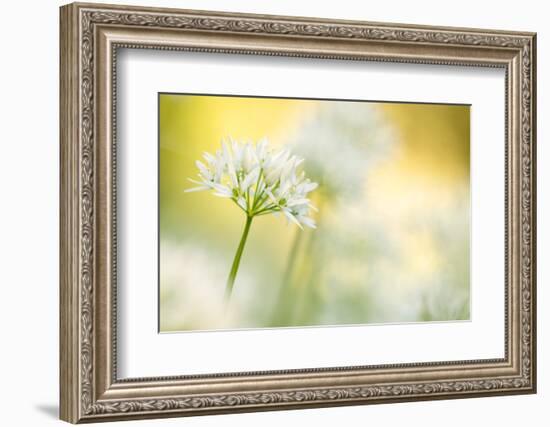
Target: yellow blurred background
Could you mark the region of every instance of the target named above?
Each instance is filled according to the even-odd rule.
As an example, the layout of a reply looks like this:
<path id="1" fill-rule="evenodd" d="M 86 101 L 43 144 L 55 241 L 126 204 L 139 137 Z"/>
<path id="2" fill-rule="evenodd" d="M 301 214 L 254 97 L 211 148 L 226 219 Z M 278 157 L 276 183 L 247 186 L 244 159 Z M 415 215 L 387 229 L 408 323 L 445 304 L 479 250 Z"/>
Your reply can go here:
<path id="1" fill-rule="evenodd" d="M 173 331 L 344 324 L 463 320 L 469 318 L 470 171 L 469 106 L 453 105 L 335 101 L 159 94 L 160 331 Z M 197 173 L 195 162 L 204 151 L 215 152 L 226 137 L 244 141 L 256 141 L 265 136 L 273 147 L 285 146 L 304 159 L 303 167 L 307 175 L 321 184 L 312 196 L 320 211 L 316 214 L 317 230 L 302 230 L 271 214 L 254 220 L 246 246 L 230 303 L 227 307 L 223 298 L 224 286 L 245 220 L 243 213 L 231 202 L 206 192 L 184 193 Z"/>

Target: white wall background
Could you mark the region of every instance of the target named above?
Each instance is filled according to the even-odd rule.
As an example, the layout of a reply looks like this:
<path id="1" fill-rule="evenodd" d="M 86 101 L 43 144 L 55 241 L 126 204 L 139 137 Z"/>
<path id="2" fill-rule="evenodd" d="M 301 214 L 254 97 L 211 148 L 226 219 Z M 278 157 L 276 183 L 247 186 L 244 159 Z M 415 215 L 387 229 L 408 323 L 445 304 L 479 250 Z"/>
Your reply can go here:
<path id="1" fill-rule="evenodd" d="M 1 328 L 0 377 L 1 425 L 45 426 L 62 424 L 57 419 L 58 385 L 58 79 L 58 7 L 61 3 L 56 0 L 8 2 L 3 4 L 1 25 L 2 61 L 0 68 L 0 186 L 2 203 L 0 209 L 0 321 Z M 518 425 L 541 426 L 547 423 L 550 401 L 550 338 L 547 331 L 550 323 L 550 293 L 547 287 L 550 277 L 550 266 L 545 260 L 550 254 L 549 222 L 544 219 L 550 217 L 550 194 L 547 189 L 550 179 L 550 150 L 546 144 L 550 127 L 539 118 L 538 141 L 538 183 L 539 195 L 538 214 L 539 388 L 538 395 L 518 396 L 292 411 L 259 413 L 152 421 L 127 422 L 123 425 L 251 426 L 363 424 L 391 426 L 406 423 L 411 426 Z M 411 1 L 361 2 L 354 0 L 331 2 L 296 0 L 258 1 L 224 0 L 132 0 L 133 4 L 187 8 L 349 19 L 534 31 L 538 31 L 538 118 L 550 116 L 550 95 L 546 78 L 550 73 L 550 35 L 544 3 L 533 0 L 484 2 L 467 0 L 452 3 L 437 1 Z"/>

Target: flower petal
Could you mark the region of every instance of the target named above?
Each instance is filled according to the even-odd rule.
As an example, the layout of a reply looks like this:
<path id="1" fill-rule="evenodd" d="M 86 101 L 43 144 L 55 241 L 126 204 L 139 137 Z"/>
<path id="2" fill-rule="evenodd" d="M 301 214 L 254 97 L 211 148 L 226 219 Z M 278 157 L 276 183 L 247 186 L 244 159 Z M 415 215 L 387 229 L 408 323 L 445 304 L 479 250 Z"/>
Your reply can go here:
<path id="1" fill-rule="evenodd" d="M 217 193 L 225 195 L 224 197 L 233 197 L 233 191 L 228 187 L 221 184 L 216 183 L 212 183 L 212 187 L 216 190 Z"/>
<path id="2" fill-rule="evenodd" d="M 200 187 L 194 187 L 187 189 L 186 189 L 183 191 L 187 193 L 190 192 L 194 192 L 210 190 L 210 187 L 206 186 L 202 186 Z"/>
<path id="3" fill-rule="evenodd" d="M 211 177 L 211 173 L 210 171 L 201 161 L 197 160 L 196 161 L 195 163 L 201 174 L 203 176 L 208 179 Z"/>
<path id="4" fill-rule="evenodd" d="M 282 210 L 285 216 L 290 220 L 300 227 L 300 229 L 303 229 L 302 225 L 300 223 L 296 218 L 290 211 L 289 209 L 284 209 Z"/>
<path id="5" fill-rule="evenodd" d="M 308 205 L 309 203 L 309 199 L 305 198 L 300 198 L 302 199 L 292 199 L 287 202 L 287 206 L 292 207 L 292 206 L 303 205 Z"/>
<path id="6" fill-rule="evenodd" d="M 298 220 L 304 225 L 311 228 L 315 229 L 317 228 L 314 220 L 311 218 L 304 216 L 300 216 Z"/>
<path id="7" fill-rule="evenodd" d="M 247 191 L 250 186 L 258 179 L 258 177 L 260 170 L 257 166 L 256 168 L 247 174 L 241 183 L 241 188 L 243 192 Z"/>
<path id="8" fill-rule="evenodd" d="M 229 195 L 225 193 L 221 193 L 216 191 L 217 192 L 211 193 L 214 195 L 218 197 L 227 198 L 232 198 L 232 195 Z"/>

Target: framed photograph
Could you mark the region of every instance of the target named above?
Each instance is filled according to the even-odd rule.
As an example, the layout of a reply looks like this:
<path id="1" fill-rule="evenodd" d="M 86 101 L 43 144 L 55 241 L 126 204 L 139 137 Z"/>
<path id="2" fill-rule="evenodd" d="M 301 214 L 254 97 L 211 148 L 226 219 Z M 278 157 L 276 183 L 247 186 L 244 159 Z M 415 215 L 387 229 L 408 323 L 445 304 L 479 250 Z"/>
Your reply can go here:
<path id="1" fill-rule="evenodd" d="M 70 4 L 61 8 L 61 51 L 60 118 L 61 151 L 60 418 L 71 423 L 527 393 L 536 392 L 536 306 L 535 33 L 421 26 L 89 4 Z"/>

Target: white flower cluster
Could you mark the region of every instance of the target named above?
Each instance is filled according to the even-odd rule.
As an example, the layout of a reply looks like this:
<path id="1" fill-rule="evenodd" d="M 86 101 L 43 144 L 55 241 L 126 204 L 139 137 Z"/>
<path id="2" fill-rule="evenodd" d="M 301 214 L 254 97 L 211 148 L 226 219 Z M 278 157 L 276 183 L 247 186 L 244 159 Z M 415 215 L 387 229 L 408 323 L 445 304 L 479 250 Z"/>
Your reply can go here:
<path id="1" fill-rule="evenodd" d="M 364 102 L 336 101 L 327 103 L 323 103 L 304 120 L 291 138 L 293 142 L 289 148 L 295 153 L 306 158 L 308 163 L 308 176 L 321 183 L 325 194 L 346 199 L 359 197 L 362 192 L 367 174 L 377 162 L 387 158 L 395 144 L 396 137 L 393 130 L 377 106 Z"/>
<path id="2" fill-rule="evenodd" d="M 231 199 L 246 213 L 249 218 L 274 213 L 282 212 L 288 220 L 294 222 L 302 229 L 304 225 L 312 228 L 316 227 L 314 220 L 309 216 L 310 209 L 317 210 L 311 204 L 307 195 L 319 185 L 306 178 L 304 171 L 298 172 L 298 167 L 304 161 L 285 149 L 277 150 L 269 150 L 268 141 L 264 138 L 258 142 L 255 146 L 251 143 L 240 143 L 231 139 L 229 143 L 222 141 L 221 147 L 214 155 L 207 152 L 203 154 L 205 162 L 195 161 L 199 171 L 199 180 L 189 180 L 199 186 L 186 190 L 191 191 L 214 190 L 214 195 Z"/>

